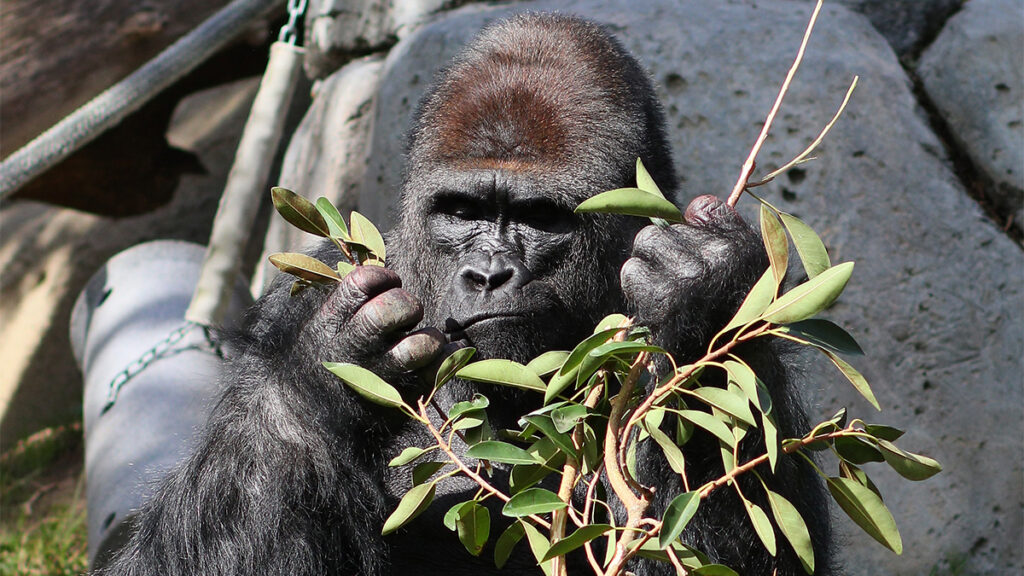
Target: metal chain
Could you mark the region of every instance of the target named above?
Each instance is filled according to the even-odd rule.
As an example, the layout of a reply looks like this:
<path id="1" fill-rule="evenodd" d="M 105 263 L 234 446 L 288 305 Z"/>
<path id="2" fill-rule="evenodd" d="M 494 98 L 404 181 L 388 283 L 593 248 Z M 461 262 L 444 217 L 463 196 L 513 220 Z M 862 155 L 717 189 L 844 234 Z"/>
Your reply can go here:
<path id="1" fill-rule="evenodd" d="M 281 28 L 278 41 L 293 45 L 298 45 L 298 35 L 297 28 L 299 19 L 303 17 L 306 10 L 308 0 L 288 0 L 288 4 L 287 8 L 289 16 L 287 23 Z"/>
<path id="2" fill-rule="evenodd" d="M 192 330 L 200 325 L 193 322 L 186 322 L 184 325 L 174 330 L 164 339 L 146 351 L 112 379 L 108 385 L 107 400 L 100 414 L 104 414 L 113 407 L 122 387 L 156 361 L 168 355 L 175 350 L 175 346 L 181 342 Z M 224 358 L 218 343 L 214 341 L 209 328 L 203 326 L 205 341 L 210 350 L 219 357 Z M 201 346 L 194 345 L 185 349 L 202 349 Z"/>

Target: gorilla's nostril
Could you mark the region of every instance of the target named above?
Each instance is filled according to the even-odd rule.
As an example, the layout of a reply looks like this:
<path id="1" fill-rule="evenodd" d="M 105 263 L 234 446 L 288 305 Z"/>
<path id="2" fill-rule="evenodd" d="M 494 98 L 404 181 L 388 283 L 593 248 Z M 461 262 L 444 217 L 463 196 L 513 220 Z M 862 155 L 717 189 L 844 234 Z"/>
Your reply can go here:
<path id="1" fill-rule="evenodd" d="M 495 289 L 501 286 L 510 280 L 513 275 L 513 270 L 509 268 L 510 269 L 499 270 L 488 275 L 487 282 L 487 287 L 490 289 Z"/>

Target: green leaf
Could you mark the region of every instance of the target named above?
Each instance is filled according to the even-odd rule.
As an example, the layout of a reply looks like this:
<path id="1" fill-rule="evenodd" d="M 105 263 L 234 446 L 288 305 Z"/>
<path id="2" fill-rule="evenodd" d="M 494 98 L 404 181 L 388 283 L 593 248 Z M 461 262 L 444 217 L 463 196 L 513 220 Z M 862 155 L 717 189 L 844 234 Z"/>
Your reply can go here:
<path id="1" fill-rule="evenodd" d="M 723 411 L 749 425 L 756 427 L 757 424 L 749 407 L 749 402 L 747 398 L 731 391 L 713 387 L 706 386 L 692 390 L 693 394 L 704 400 L 708 404 Z"/>
<path id="2" fill-rule="evenodd" d="M 842 292 L 852 273 L 854 262 L 847 262 L 832 267 L 813 278 L 782 295 L 765 310 L 763 316 L 766 321 L 775 324 L 786 324 L 806 319 L 825 309 L 835 301 Z"/>
<path id="3" fill-rule="evenodd" d="M 461 414 L 460 416 L 452 425 L 453 430 L 459 431 L 472 429 L 482 425 L 487 419 L 486 412 L 482 410 L 471 410 Z"/>
<path id="4" fill-rule="evenodd" d="M 829 490 L 836 501 L 847 515 L 870 536 L 883 545 L 898 554 L 902 554 L 902 541 L 893 517 L 877 494 L 854 480 L 837 477 L 831 477 L 826 480 Z"/>
<path id="5" fill-rule="evenodd" d="M 553 492 L 540 488 L 529 488 L 513 496 L 504 506 L 502 510 L 503 515 L 516 518 L 531 515 L 548 513 L 566 508 L 567 504 L 563 501 Z"/>
<path id="6" fill-rule="evenodd" d="M 886 462 L 898 473 L 905 478 L 914 481 L 924 480 L 940 472 L 943 467 L 934 459 L 902 450 L 887 440 L 878 440 L 878 445 Z"/>
<path id="7" fill-rule="evenodd" d="M 658 542 L 660 548 L 665 549 L 677 539 L 698 510 L 701 498 L 699 491 L 691 491 L 677 496 L 670 502 L 663 517 L 663 523 Z"/>
<path id="8" fill-rule="evenodd" d="M 839 461 L 840 476 L 854 481 L 875 493 L 881 499 L 881 494 L 879 490 L 863 470 L 854 465 L 844 461 Z"/>
<path id="9" fill-rule="evenodd" d="M 523 526 L 520 522 L 514 522 L 501 534 L 495 544 L 495 564 L 498 569 L 503 568 L 516 544 L 520 541 L 525 534 Z"/>
<path id="10" fill-rule="evenodd" d="M 671 469 L 677 474 L 683 474 L 685 470 L 685 463 L 683 454 L 679 447 L 673 442 L 671 438 L 656 425 L 650 425 L 644 420 L 645 428 L 661 449 Z"/>
<path id="11" fill-rule="evenodd" d="M 508 443 L 493 440 L 481 442 L 472 446 L 467 450 L 466 455 L 472 458 L 510 464 L 537 464 L 538 462 L 530 453 L 523 449 Z"/>
<path id="12" fill-rule="evenodd" d="M 751 502 L 744 500 L 744 505 L 754 527 L 756 532 L 765 548 L 772 556 L 775 556 L 777 551 L 774 529 L 767 515 L 761 507 Z"/>
<path id="13" fill-rule="evenodd" d="M 613 328 L 620 329 L 623 323 L 627 320 L 627 316 L 620 313 L 613 313 L 603 318 L 596 326 L 594 330 L 594 334 Z"/>
<path id="14" fill-rule="evenodd" d="M 563 375 L 560 370 L 554 374 L 546 388 L 544 402 L 545 404 L 549 404 L 559 396 L 564 391 L 571 386 L 576 383 L 579 372 L 579 367 L 574 368 Z"/>
<path id="15" fill-rule="evenodd" d="M 447 464 L 444 462 L 435 462 L 431 461 L 418 464 L 413 468 L 412 477 L 413 485 L 417 485 L 422 484 L 427 481 L 437 472 Z"/>
<path id="16" fill-rule="evenodd" d="M 769 414 L 762 413 L 762 429 L 766 446 L 766 451 L 769 461 L 770 468 L 774 474 L 777 465 L 779 445 L 778 434 L 777 428 Z"/>
<path id="17" fill-rule="evenodd" d="M 314 204 L 302 197 L 287 189 L 275 186 L 271 191 L 274 207 L 285 220 L 294 226 L 308 233 L 323 237 L 330 237 L 330 231 L 326 222 Z"/>
<path id="18" fill-rule="evenodd" d="M 860 438 L 849 436 L 844 436 L 834 439 L 834 446 L 839 456 L 848 462 L 859 465 L 871 462 L 880 462 L 884 461 L 884 457 L 880 451 Z"/>
<path id="19" fill-rule="evenodd" d="M 516 494 L 533 486 L 555 471 L 552 469 L 558 467 L 553 464 L 560 463 L 564 463 L 565 454 L 559 451 L 558 454 L 547 461 L 547 465 L 533 464 L 535 465 L 519 465 L 513 466 L 512 472 L 510 478 L 510 495 Z"/>
<path id="20" fill-rule="evenodd" d="M 613 327 L 595 333 L 588 337 L 575 347 L 566 359 L 559 370 L 558 375 L 566 375 L 579 366 L 589 354 L 594 349 L 608 341 L 621 329 Z"/>
<path id="21" fill-rule="evenodd" d="M 795 551 L 800 562 L 808 574 L 814 574 L 815 558 L 809 532 L 805 522 L 795 506 L 782 496 L 767 489 L 768 502 L 773 516 L 782 533 Z"/>
<path id="22" fill-rule="evenodd" d="M 642 162 L 640 158 L 637 158 L 636 167 L 636 174 L 637 188 L 644 191 L 664 199 L 666 198 L 651 176 Z"/>
<path id="23" fill-rule="evenodd" d="M 851 383 L 860 394 L 877 410 L 881 410 L 880 406 L 865 378 L 854 368 L 835 354 L 827 350 L 821 350 Z"/>
<path id="24" fill-rule="evenodd" d="M 722 333 L 744 325 L 760 317 L 772 302 L 777 294 L 778 284 L 775 282 L 771 266 L 762 275 L 745 298 L 731 321 L 722 329 Z"/>
<path id="25" fill-rule="evenodd" d="M 568 433 L 574 428 L 576 424 L 584 419 L 588 414 L 586 406 L 579 404 L 567 404 L 556 409 L 551 412 L 551 419 L 556 431 L 560 433 Z"/>
<path id="26" fill-rule="evenodd" d="M 475 353 L 477 349 L 470 347 L 465 347 L 457 350 L 447 357 L 441 364 L 435 378 L 435 388 L 439 387 L 454 377 L 459 370 L 466 365 Z"/>
<path id="27" fill-rule="evenodd" d="M 776 285 L 780 285 L 784 281 L 788 265 L 789 246 L 785 231 L 772 210 L 766 205 L 762 203 L 760 211 L 760 222 L 762 237 L 769 259 Z"/>
<path id="28" fill-rule="evenodd" d="M 428 451 L 426 449 L 415 447 L 406 447 L 398 456 L 391 460 L 388 464 L 389 467 L 395 467 L 407 464 L 415 460 Z"/>
<path id="29" fill-rule="evenodd" d="M 473 396 L 472 400 L 455 403 L 448 412 L 448 418 L 454 420 L 467 412 L 483 410 L 489 406 L 489 400 L 484 396 L 478 393 Z"/>
<path id="30" fill-rule="evenodd" d="M 627 358 L 631 359 L 636 354 L 643 351 L 663 354 L 667 354 L 662 348 L 635 341 L 623 341 L 619 342 L 613 341 L 600 345 L 589 352 L 588 356 L 595 358 L 605 359 L 613 356 L 621 358 Z"/>
<path id="31" fill-rule="evenodd" d="M 550 415 L 530 415 L 523 418 L 523 420 L 534 426 L 542 432 L 547 437 L 562 451 L 571 456 L 576 457 L 576 450 L 570 438 L 567 434 L 559 432 L 556 428 Z"/>
<path id="32" fill-rule="evenodd" d="M 343 278 L 347 276 L 351 272 L 355 269 L 356 266 L 346 261 L 338 261 L 337 266 L 337 271 L 339 276 Z"/>
<path id="33" fill-rule="evenodd" d="M 550 547 L 543 557 L 542 561 L 546 561 L 559 556 L 563 556 L 611 530 L 612 526 L 605 524 L 590 524 L 579 528 L 570 535 L 560 540 Z"/>
<path id="34" fill-rule="evenodd" d="M 499 359 L 488 359 L 469 364 L 462 368 L 456 373 L 457 377 L 469 380 L 518 388 L 544 393 L 547 387 L 537 374 L 523 365 L 509 360 Z"/>
<path id="35" fill-rule="evenodd" d="M 576 207 L 575 212 L 580 213 L 601 212 L 653 218 L 662 218 L 671 222 L 683 222 L 682 214 L 676 206 L 667 200 L 638 188 L 621 188 L 602 193 L 588 199 Z"/>
<path id="36" fill-rule="evenodd" d="M 456 531 L 456 519 L 461 508 L 470 504 L 473 501 L 465 501 L 463 502 L 459 502 L 450 507 L 443 517 L 442 519 L 442 523 L 449 531 Z"/>
<path id="37" fill-rule="evenodd" d="M 397 390 L 374 373 L 357 365 L 345 363 L 325 362 L 322 365 L 338 377 L 357 393 L 373 403 L 390 407 L 402 407 L 406 405 Z"/>
<path id="38" fill-rule="evenodd" d="M 824 348 L 836 353 L 858 355 L 864 355 L 863 351 L 851 335 L 839 326 L 825 319 L 815 318 L 792 323 L 778 329 L 818 347 Z"/>
<path id="39" fill-rule="evenodd" d="M 894 442 L 903 436 L 905 432 L 897 428 L 885 425 L 871 424 L 865 424 L 865 432 L 878 439 Z"/>
<path id="40" fill-rule="evenodd" d="M 340 213 L 330 200 L 324 197 L 320 197 L 316 202 L 315 206 L 317 210 L 321 215 L 326 223 L 329 232 L 329 236 L 341 240 L 349 239 L 349 231 Z"/>
<path id="41" fill-rule="evenodd" d="M 416 485 L 403 496 L 394 512 L 386 519 L 382 531 L 383 536 L 394 532 L 409 522 L 425 510 L 432 501 L 435 491 L 435 483 Z"/>
<path id="42" fill-rule="evenodd" d="M 552 563 L 549 561 L 544 563 L 543 558 L 547 552 L 550 546 L 548 539 L 543 535 L 530 523 L 526 521 L 520 521 L 524 529 L 531 551 L 537 560 L 539 565 L 546 576 L 553 576 Z"/>
<path id="43" fill-rule="evenodd" d="M 709 564 L 698 568 L 697 568 L 691 572 L 694 576 L 739 576 L 739 574 L 730 568 L 726 566 L 718 564 Z"/>
<path id="44" fill-rule="evenodd" d="M 341 278 L 334 270 L 320 261 L 304 254 L 296 253 L 274 253 L 267 258 L 276 267 L 282 271 L 312 283 L 324 284 L 340 282 Z"/>
<path id="45" fill-rule="evenodd" d="M 790 235 L 809 279 L 812 279 L 832 266 L 830 262 L 826 248 L 816 233 L 802 221 L 791 215 L 783 212 L 780 215 L 784 224 Z"/>
<path id="46" fill-rule="evenodd" d="M 467 503 L 467 505 L 460 508 L 456 516 L 456 525 L 459 539 L 470 554 L 477 556 L 481 553 L 489 537 L 490 525 L 490 518 L 488 509 L 482 506 L 474 500 Z"/>
<path id="47" fill-rule="evenodd" d="M 526 366 L 540 377 L 542 378 L 553 373 L 560 368 L 569 355 L 568 351 L 557 350 L 555 351 L 549 351 L 544 353 L 530 361 Z"/>
<path id="48" fill-rule="evenodd" d="M 678 415 L 697 426 L 709 432 L 728 445 L 733 447 L 735 440 L 732 433 L 728 426 L 710 414 L 704 412 L 693 410 L 682 410 Z"/>
<path id="49" fill-rule="evenodd" d="M 353 241 L 370 249 L 378 261 L 384 262 L 386 258 L 386 249 L 384 241 L 379 231 L 368 218 L 353 210 L 350 217 L 350 234 Z"/>

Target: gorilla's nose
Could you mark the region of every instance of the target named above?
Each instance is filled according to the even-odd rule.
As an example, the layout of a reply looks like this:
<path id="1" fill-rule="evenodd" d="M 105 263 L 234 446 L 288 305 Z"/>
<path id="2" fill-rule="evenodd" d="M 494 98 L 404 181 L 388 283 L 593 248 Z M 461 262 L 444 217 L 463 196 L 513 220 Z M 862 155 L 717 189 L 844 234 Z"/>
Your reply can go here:
<path id="1" fill-rule="evenodd" d="M 494 292 L 503 289 L 516 288 L 525 284 L 528 278 L 528 273 L 523 265 L 515 258 L 507 254 L 500 253 L 492 255 L 481 254 L 464 264 L 458 274 L 461 286 L 466 292 Z"/>

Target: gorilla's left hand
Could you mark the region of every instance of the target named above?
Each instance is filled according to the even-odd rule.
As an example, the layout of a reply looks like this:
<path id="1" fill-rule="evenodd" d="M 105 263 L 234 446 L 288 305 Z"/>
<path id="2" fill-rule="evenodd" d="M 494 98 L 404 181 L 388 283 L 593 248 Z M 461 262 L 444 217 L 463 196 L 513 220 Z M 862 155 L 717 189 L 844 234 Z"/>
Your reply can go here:
<path id="1" fill-rule="evenodd" d="M 657 343 L 685 361 L 689 355 L 699 352 L 713 334 L 727 323 L 749 290 L 768 266 L 767 256 L 758 236 L 732 207 L 713 196 L 707 195 L 695 198 L 685 210 L 684 223 L 668 226 L 650 225 L 641 230 L 635 238 L 632 256 L 621 269 L 621 285 L 637 323 L 650 328 Z"/>

